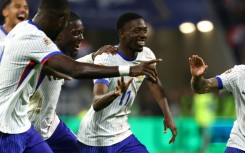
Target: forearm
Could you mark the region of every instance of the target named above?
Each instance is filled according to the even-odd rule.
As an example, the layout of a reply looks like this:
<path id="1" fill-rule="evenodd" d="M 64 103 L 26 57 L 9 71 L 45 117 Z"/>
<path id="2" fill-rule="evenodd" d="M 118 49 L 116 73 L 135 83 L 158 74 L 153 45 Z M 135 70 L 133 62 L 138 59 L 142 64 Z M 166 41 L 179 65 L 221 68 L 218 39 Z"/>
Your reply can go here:
<path id="1" fill-rule="evenodd" d="M 191 82 L 191 87 L 193 92 L 201 94 L 206 93 L 208 93 L 213 91 L 217 91 L 218 87 L 217 80 L 213 78 L 209 79 L 205 79 L 202 75 L 201 77 L 192 77 Z"/>
<path id="2" fill-rule="evenodd" d="M 60 72 L 77 79 L 87 79 L 98 78 L 115 77 L 120 76 L 118 68 L 118 66 L 110 67 L 108 67 L 97 65 L 87 63 L 83 63 L 77 62 L 70 58 L 64 55 L 55 55 L 49 59 L 46 63 L 47 66 L 50 67 L 56 71 Z"/>
<path id="3" fill-rule="evenodd" d="M 105 108 L 111 104 L 119 95 L 119 94 L 114 91 L 112 91 L 108 93 L 103 95 L 98 95 L 94 97 L 93 103 L 93 107 L 95 111 L 99 111 Z"/>
<path id="4" fill-rule="evenodd" d="M 169 108 L 168 102 L 166 96 L 165 92 L 159 79 L 158 78 L 157 82 L 148 81 L 148 85 L 150 89 L 152 94 L 153 94 L 154 98 L 157 102 L 161 109 L 163 113 L 164 117 L 172 117 L 171 112 Z"/>

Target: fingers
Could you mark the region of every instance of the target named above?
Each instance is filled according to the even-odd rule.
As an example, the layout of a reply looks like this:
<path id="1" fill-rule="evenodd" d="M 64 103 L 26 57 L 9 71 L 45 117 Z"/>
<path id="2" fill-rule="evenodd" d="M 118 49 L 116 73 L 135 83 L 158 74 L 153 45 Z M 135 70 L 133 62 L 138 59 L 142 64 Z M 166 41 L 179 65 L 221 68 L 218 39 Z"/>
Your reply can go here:
<path id="1" fill-rule="evenodd" d="M 162 62 L 162 59 L 156 59 L 146 62 L 147 64 L 151 64 L 159 62 Z"/>
<path id="2" fill-rule="evenodd" d="M 130 85 L 133 80 L 133 78 L 132 76 L 126 84 L 127 87 Z"/>

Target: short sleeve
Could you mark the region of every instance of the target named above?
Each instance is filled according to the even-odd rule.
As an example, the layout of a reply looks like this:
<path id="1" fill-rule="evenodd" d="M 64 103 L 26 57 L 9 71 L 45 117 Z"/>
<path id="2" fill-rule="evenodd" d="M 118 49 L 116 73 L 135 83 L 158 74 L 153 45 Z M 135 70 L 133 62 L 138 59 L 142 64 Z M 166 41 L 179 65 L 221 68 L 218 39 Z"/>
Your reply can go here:
<path id="1" fill-rule="evenodd" d="M 217 79 L 218 83 L 218 89 L 221 90 L 226 90 L 230 92 L 231 92 L 237 79 L 238 79 L 239 73 L 240 70 L 241 72 L 241 68 L 238 66 L 234 66 L 233 68 L 226 71 L 220 75 L 219 75 L 215 77 Z"/>
<path id="2" fill-rule="evenodd" d="M 58 54 L 62 54 L 62 53 L 58 48 L 53 42 L 53 41 L 41 32 L 37 32 L 36 34 L 33 34 L 28 37 L 30 38 L 27 38 L 26 42 L 29 53 L 30 60 L 36 61 L 36 62 L 44 64 L 49 58 L 53 56 Z"/>
<path id="3" fill-rule="evenodd" d="M 112 63 L 113 63 L 112 58 L 109 57 L 113 55 L 109 54 L 103 53 L 103 54 L 96 56 L 95 61 L 94 59 L 94 64 L 106 66 L 112 66 L 111 62 Z M 110 79 L 108 78 L 99 78 L 101 79 L 96 79 L 92 80 L 94 81 L 94 84 L 99 83 L 103 83 L 107 85 L 107 87 L 110 83 Z"/>

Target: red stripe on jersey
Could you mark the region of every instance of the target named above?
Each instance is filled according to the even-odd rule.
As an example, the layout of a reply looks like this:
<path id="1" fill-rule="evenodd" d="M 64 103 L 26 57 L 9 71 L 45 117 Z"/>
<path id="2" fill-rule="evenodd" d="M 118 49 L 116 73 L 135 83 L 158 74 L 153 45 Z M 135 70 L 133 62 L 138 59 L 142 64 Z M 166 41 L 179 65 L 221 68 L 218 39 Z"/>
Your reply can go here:
<path id="1" fill-rule="evenodd" d="M 36 64 L 34 61 L 30 61 L 29 63 L 22 74 L 20 80 L 16 89 L 17 90 L 24 80 L 28 75 L 34 67 Z"/>

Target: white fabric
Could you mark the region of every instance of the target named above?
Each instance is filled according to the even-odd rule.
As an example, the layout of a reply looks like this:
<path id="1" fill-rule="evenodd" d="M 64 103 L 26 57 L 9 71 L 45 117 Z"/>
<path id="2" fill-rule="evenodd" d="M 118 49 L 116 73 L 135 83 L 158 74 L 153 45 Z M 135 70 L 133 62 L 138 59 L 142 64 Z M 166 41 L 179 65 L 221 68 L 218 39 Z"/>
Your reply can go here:
<path id="1" fill-rule="evenodd" d="M 137 94 L 137 92 L 145 77 L 146 76 L 138 76 L 137 78 L 136 76 L 126 92 L 120 96 L 115 99 L 109 106 L 100 111 L 95 112 L 92 105 L 88 112 L 82 120 L 80 126 L 78 134 L 78 141 L 79 141 L 87 145 L 94 146 L 109 146 L 117 143 L 123 140 L 132 134 L 132 132 L 128 123 L 128 114 L 130 114 L 130 109 Z M 135 61 L 148 61 L 156 58 L 152 51 L 148 48 L 144 47 L 142 52 L 139 52 L 136 59 L 128 59 L 118 53 L 115 55 L 107 54 L 103 54 L 96 57 L 94 63 L 97 64 L 109 66 L 128 65 L 130 66 L 139 63 Z M 96 83 L 101 82 L 107 84 L 109 88 L 109 91 L 114 91 L 117 85 L 117 81 L 121 77 L 114 77 L 116 78 L 111 78 L 97 79 L 93 81 Z M 131 78 L 128 76 L 124 76 L 125 82 Z"/>
<path id="2" fill-rule="evenodd" d="M 27 114 L 29 97 L 34 93 L 35 89 L 40 72 L 44 63 L 52 56 L 56 54 L 61 54 L 57 46 L 36 26 L 30 21 L 25 21 L 16 25 L 11 31 L 6 38 L 4 53 L 2 59 L 0 69 L 0 123 L 0 131 L 4 133 L 8 133 L 12 134 L 25 132 L 30 128 L 31 124 L 29 120 Z"/>
<path id="3" fill-rule="evenodd" d="M 64 84 L 64 80 L 51 80 L 51 81 L 46 77 L 45 77 L 30 100 L 28 115 L 31 122 L 34 126 L 35 128 L 41 135 L 45 140 L 51 137 L 58 125 L 60 121 L 58 117 L 55 112 L 59 98 L 61 89 L 63 84 Z M 80 62 L 93 63 L 92 56 L 91 58 L 91 54 L 85 56 L 78 59 L 77 61 Z"/>
<path id="4" fill-rule="evenodd" d="M 221 89 L 223 86 L 223 90 L 225 90 L 232 93 L 234 97 L 236 107 L 236 111 L 237 119 L 234 123 L 230 137 L 226 146 L 238 148 L 245 151 L 245 119 L 244 121 L 245 115 L 245 78 L 244 80 L 245 74 L 245 65 L 236 65 L 231 69 L 216 77 L 221 79 L 221 83 L 220 81 L 219 86 Z M 229 109 L 233 109 L 235 108 L 231 108 Z"/>
<path id="5" fill-rule="evenodd" d="M 0 60 L 1 58 L 2 52 L 4 47 L 5 41 L 6 35 L 7 37 L 7 32 L 4 30 L 2 26 L 0 26 Z"/>

